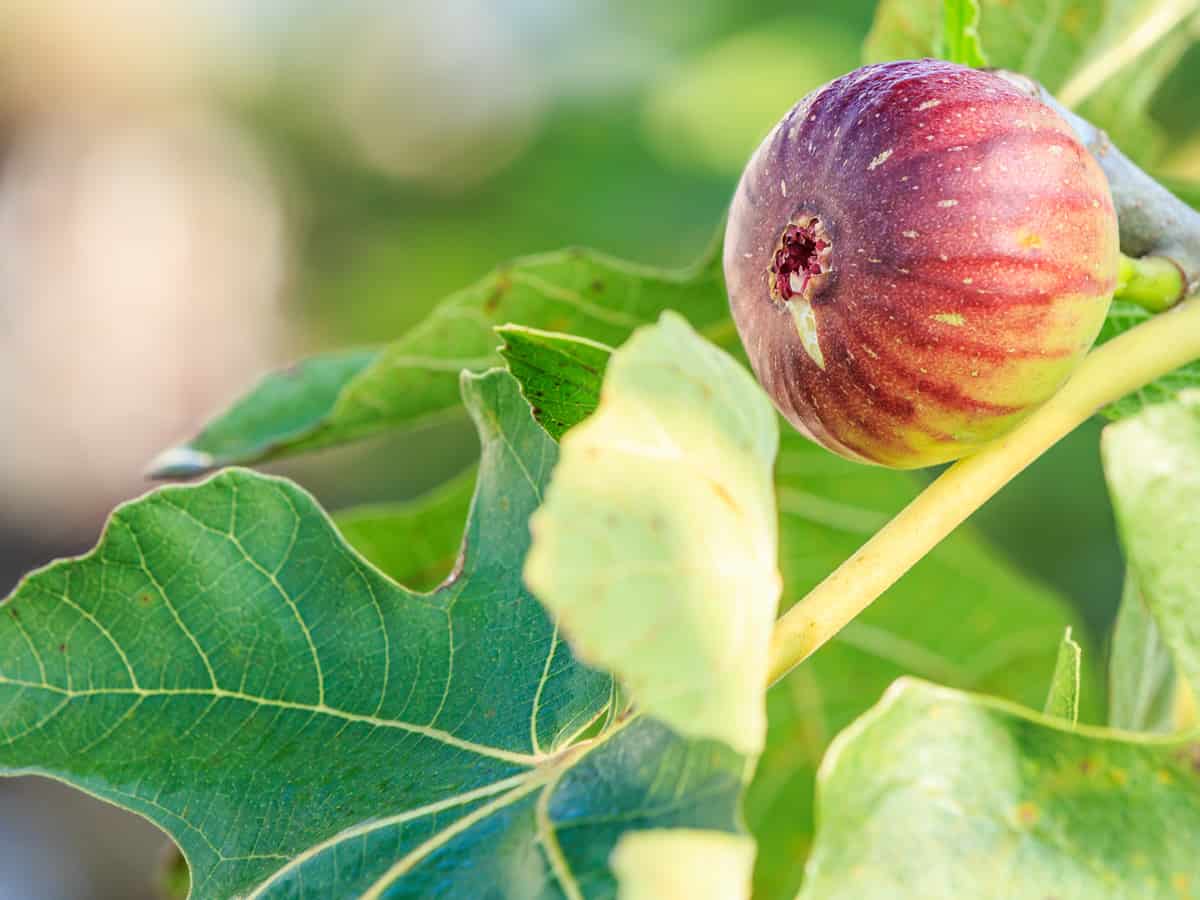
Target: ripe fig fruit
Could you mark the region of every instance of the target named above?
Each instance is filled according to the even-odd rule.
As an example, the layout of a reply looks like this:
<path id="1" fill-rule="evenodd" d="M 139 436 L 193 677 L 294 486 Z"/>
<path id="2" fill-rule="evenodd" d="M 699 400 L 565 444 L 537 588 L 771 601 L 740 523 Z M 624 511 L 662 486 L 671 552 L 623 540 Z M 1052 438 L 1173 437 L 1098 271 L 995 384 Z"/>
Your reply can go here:
<path id="1" fill-rule="evenodd" d="M 1005 432 L 1055 392 L 1095 341 L 1117 282 L 1119 258 L 1117 222 L 1106 178 L 1060 115 L 994 74 L 931 59 L 870 65 L 831 82 L 802 99 L 768 135 L 745 169 L 731 207 L 724 243 L 724 267 L 734 320 L 759 381 L 797 430 L 846 457 L 901 468 L 922 467 L 962 457 Z"/>

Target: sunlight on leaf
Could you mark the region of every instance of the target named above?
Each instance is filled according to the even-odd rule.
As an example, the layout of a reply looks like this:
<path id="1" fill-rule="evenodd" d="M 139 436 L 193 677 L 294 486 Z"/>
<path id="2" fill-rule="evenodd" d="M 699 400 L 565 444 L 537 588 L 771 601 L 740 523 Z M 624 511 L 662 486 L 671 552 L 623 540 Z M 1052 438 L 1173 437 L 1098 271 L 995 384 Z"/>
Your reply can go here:
<path id="1" fill-rule="evenodd" d="M 1048 896 L 1071 898 L 1129 897 L 1178 900 L 1192 882 L 1200 849 L 1200 774 L 1195 767 L 1196 745 L 1189 740 L 1131 740 L 1128 735 L 1084 726 L 1074 727 L 1008 703 L 953 691 L 902 678 L 877 705 L 836 738 L 822 764 L 818 784 L 818 834 L 800 900 L 915 900 L 966 895 L 976 900 Z"/>
<path id="2" fill-rule="evenodd" d="M 1102 453 L 1117 522 L 1129 565 L 1148 608 L 1180 674 L 1188 681 L 1194 694 L 1200 695 L 1200 529 L 1196 526 L 1200 504 L 1200 391 L 1187 391 L 1174 402 L 1150 406 L 1137 415 L 1105 428 L 1102 441 Z"/>
<path id="3" fill-rule="evenodd" d="M 1127 570 L 1122 596 L 1112 636 L 1112 649 L 1109 664 L 1109 725 L 1129 731 L 1158 732 L 1165 733 L 1175 730 L 1175 714 L 1177 677 L 1171 653 L 1163 641 L 1158 625 L 1148 608 L 1131 571 Z"/>
<path id="4" fill-rule="evenodd" d="M 577 653 L 618 675 L 639 707 L 686 735 L 722 740 L 747 755 L 760 752 L 765 734 L 766 649 L 779 598 L 775 512 L 771 473 L 778 441 L 775 412 L 750 375 L 728 356 L 700 338 L 680 316 L 666 312 L 658 325 L 640 330 L 610 359 L 597 412 L 563 437 L 561 458 L 544 504 L 532 520 L 534 539 L 525 574 L 536 595 L 559 615 Z"/>
<path id="5" fill-rule="evenodd" d="M 751 876 L 755 852 L 754 841 L 742 836 L 706 831 L 674 829 L 631 832 L 621 838 L 612 856 L 612 866 L 618 880 L 618 900 L 749 900 Z"/>

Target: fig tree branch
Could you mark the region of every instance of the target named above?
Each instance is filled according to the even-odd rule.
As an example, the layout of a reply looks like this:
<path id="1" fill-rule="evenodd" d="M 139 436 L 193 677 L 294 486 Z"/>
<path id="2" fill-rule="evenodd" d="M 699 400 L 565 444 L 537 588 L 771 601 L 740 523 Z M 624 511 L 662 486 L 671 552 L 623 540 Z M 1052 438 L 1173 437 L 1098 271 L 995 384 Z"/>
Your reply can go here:
<path id="1" fill-rule="evenodd" d="M 1064 387 L 1013 431 L 950 467 L 862 547 L 779 619 L 772 634 L 768 681 L 774 683 L 840 631 L 971 514 L 1040 455 L 1103 406 L 1200 357 L 1200 297 L 1194 297 L 1116 337 L 1090 353 Z"/>

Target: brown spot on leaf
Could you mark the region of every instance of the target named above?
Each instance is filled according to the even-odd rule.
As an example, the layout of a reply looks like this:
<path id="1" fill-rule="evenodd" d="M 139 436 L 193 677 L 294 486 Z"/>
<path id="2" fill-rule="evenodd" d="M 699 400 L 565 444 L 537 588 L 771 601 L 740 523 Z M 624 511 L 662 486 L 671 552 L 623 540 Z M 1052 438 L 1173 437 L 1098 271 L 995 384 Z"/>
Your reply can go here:
<path id="1" fill-rule="evenodd" d="M 505 294 L 511 289 L 512 283 L 510 275 L 506 272 L 498 275 L 495 284 L 485 300 L 483 306 L 485 312 L 494 314 Z"/>
<path id="2" fill-rule="evenodd" d="M 727 505 L 738 515 L 742 515 L 742 510 L 732 495 L 730 495 L 723 485 L 715 481 L 709 481 L 710 486 L 719 499 Z"/>
<path id="3" fill-rule="evenodd" d="M 1200 743 L 1193 743 L 1180 748 L 1175 755 L 1179 762 L 1183 763 L 1189 766 L 1195 774 L 1200 774 Z"/>

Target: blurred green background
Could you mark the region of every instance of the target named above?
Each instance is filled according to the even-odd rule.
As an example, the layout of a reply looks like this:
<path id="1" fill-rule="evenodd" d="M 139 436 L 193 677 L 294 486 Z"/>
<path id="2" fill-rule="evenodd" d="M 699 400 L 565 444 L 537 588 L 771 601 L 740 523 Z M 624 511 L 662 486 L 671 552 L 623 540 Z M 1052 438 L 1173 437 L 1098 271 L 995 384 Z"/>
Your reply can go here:
<path id="1" fill-rule="evenodd" d="M 865 0 L 819 5 L 718 0 L 649 4 L 633 0 L 416 0 L 330 4 L 309 0 L 235 0 L 166 4 L 147 0 L 2 0 L 0 21 L 0 595 L 33 565 L 91 546 L 110 507 L 145 490 L 141 467 L 159 450 L 189 435 L 263 371 L 314 350 L 385 342 L 418 321 L 436 300 L 512 256 L 582 243 L 641 262 L 680 266 L 698 255 L 718 226 L 743 161 L 772 123 L 807 90 L 857 65 L 875 3 Z M 1017 562 L 1069 595 L 1101 648 L 1120 588 L 1121 565 L 1098 463 L 1096 422 L 1061 444 L 975 518 Z M 44 781 L 0 781 L 0 899 L 149 897 L 164 841 L 150 827 Z M 411 496 L 468 465 L 476 450 L 465 422 L 274 466 L 313 489 L 329 507 Z M 1200 57 L 1194 45 L 1150 104 L 1163 136 L 1152 163 L 1179 178 L 1200 178 Z"/>

